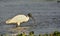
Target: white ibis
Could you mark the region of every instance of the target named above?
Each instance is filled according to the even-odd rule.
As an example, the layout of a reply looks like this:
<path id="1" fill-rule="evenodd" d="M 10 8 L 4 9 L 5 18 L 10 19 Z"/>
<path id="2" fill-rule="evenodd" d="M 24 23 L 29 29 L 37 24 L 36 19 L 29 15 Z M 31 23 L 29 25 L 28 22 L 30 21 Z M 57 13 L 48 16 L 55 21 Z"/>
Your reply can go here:
<path id="1" fill-rule="evenodd" d="M 30 17 L 33 19 L 31 12 L 30 14 L 29 12 L 27 16 L 25 15 L 17 15 L 11 19 L 8 19 L 6 22 L 6 24 L 16 23 L 17 25 L 15 26 L 19 26 L 21 23 L 25 22 L 29 22 L 27 21 L 31 18 Z"/>

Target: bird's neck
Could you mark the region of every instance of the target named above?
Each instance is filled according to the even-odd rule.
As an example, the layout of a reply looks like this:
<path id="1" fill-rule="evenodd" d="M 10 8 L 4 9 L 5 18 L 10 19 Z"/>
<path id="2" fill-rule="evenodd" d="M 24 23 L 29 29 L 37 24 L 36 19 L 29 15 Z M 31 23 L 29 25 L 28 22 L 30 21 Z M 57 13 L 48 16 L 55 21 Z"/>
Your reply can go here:
<path id="1" fill-rule="evenodd" d="M 27 20 L 29 20 L 29 16 L 25 16 L 27 17 Z"/>

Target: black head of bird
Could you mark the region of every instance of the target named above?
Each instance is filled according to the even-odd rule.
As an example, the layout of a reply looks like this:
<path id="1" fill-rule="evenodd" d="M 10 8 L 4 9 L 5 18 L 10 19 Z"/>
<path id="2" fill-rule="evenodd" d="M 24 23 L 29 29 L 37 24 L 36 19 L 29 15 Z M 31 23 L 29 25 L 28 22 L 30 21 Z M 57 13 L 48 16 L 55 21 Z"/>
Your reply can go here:
<path id="1" fill-rule="evenodd" d="M 35 22 L 35 20 L 31 13 L 28 13 L 28 17 L 32 18 L 34 20 Z"/>
<path id="2" fill-rule="evenodd" d="M 29 15 L 27 16 L 32 17 L 32 14 L 30 13 L 27 14 Z"/>

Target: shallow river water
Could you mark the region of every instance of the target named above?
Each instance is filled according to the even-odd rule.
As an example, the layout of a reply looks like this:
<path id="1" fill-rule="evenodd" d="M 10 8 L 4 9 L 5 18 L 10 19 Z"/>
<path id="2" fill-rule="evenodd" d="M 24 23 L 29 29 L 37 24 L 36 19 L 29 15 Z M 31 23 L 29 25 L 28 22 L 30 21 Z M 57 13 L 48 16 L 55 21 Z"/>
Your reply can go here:
<path id="1" fill-rule="evenodd" d="M 36 1 L 28 0 L 7 0 L 3 1 L 5 0 L 0 0 L 0 33 L 2 34 L 9 33 L 9 34 L 13 33 L 11 34 L 23 32 L 29 33 L 27 32 L 33 31 L 36 33 L 34 34 L 45 33 L 50 33 L 56 31 L 60 31 L 60 3 L 55 2 L 57 1 L 48 2 L 44 1 L 46 2 L 42 1 L 44 2 L 37 1 L 36 3 Z M 22 23 L 20 27 L 16 28 L 15 25 L 7 25 L 5 22 L 6 20 L 11 18 L 15 16 L 15 15 L 22 14 L 28 15 L 26 14 L 31 13 L 32 13 L 33 17 L 35 18 L 36 22 L 34 23 L 36 23 L 35 25 L 31 19 L 30 18 L 29 22 L 25 23 Z M 23 28 L 20 28 L 21 27 Z M 26 28 L 25 29 L 25 27 L 26 27 Z"/>

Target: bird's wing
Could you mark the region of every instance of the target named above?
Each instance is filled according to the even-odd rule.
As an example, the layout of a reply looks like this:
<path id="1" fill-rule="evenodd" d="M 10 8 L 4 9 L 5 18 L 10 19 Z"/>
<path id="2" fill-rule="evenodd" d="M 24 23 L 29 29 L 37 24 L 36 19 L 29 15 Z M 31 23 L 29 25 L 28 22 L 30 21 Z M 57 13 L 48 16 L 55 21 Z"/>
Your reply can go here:
<path id="1" fill-rule="evenodd" d="M 14 17 L 11 19 L 14 21 L 24 21 L 26 17 L 25 15 L 18 15 Z"/>

